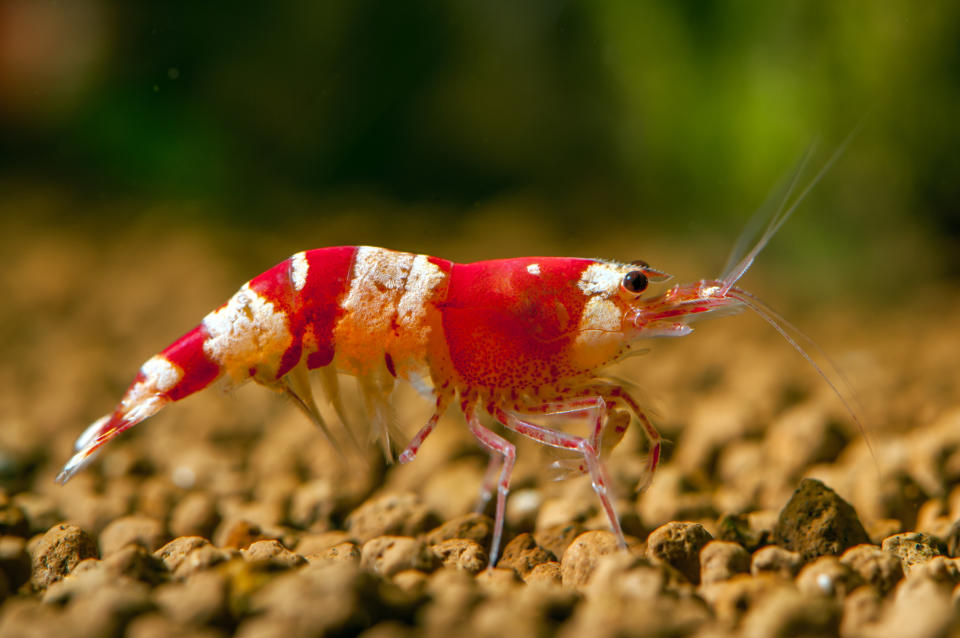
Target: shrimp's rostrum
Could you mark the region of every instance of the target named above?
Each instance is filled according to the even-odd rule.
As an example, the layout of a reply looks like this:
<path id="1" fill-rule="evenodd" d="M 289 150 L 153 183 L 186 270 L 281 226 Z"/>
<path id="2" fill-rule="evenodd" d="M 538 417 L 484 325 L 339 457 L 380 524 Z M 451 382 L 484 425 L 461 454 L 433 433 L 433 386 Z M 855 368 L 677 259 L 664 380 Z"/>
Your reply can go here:
<path id="1" fill-rule="evenodd" d="M 77 441 L 77 451 L 57 479 L 66 482 L 106 442 L 166 406 L 220 380 L 234 384 L 250 379 L 287 395 L 336 444 L 313 399 L 307 371 L 317 370 L 327 399 L 342 420 L 337 373 L 355 375 L 369 418 L 387 456 L 391 454 L 389 397 L 397 378 L 431 391 L 436 410 L 399 456 L 401 462 L 411 461 L 450 403 L 458 403 L 472 433 L 492 457 L 480 502 L 496 494 L 495 527 L 489 564 L 497 562 L 515 446 L 482 424 L 481 413 L 487 413 L 505 427 L 541 443 L 579 454 L 573 470 L 588 473 L 619 542 L 626 545 L 610 495 L 603 457 L 618 442 L 634 416 L 648 440 L 649 452 L 645 481 L 651 477 L 659 460 L 660 436 L 625 389 L 599 377 L 602 369 L 624 357 L 645 338 L 688 334 L 688 321 L 709 311 L 752 304 L 752 297 L 732 286 L 745 268 L 728 278 L 673 287 L 656 296 L 644 296 L 649 283 L 665 281 L 669 276 L 640 262 L 628 264 L 590 259 L 546 257 L 505 259 L 462 264 L 427 256 L 365 246 L 322 248 L 298 253 L 244 284 L 230 300 L 145 364 L 114 411 L 91 425 Z M 530 416 L 564 413 L 588 415 L 589 436 L 581 437 L 532 422 Z"/>

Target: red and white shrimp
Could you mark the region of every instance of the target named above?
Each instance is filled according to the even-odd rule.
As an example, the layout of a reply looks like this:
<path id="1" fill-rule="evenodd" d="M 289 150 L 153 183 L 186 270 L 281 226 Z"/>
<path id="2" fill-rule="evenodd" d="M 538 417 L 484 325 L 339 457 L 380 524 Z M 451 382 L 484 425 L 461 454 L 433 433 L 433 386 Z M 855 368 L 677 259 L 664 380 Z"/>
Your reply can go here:
<path id="1" fill-rule="evenodd" d="M 690 334 L 689 321 L 717 311 L 753 308 L 798 347 L 788 334 L 790 327 L 735 284 L 794 207 L 775 217 L 754 248 L 721 278 L 672 287 L 659 295 L 644 296 L 649 282 L 663 282 L 668 276 L 642 262 L 624 263 L 580 258 L 528 257 L 459 264 L 439 258 L 366 246 L 322 248 L 298 253 L 244 284 L 229 301 L 145 364 L 114 411 L 91 425 L 78 439 L 75 453 L 57 479 L 65 483 L 106 442 L 165 407 L 221 380 L 237 383 L 250 379 L 286 394 L 333 440 L 313 400 L 307 371 L 319 370 L 324 392 L 341 415 L 336 373 L 354 375 L 370 416 L 389 455 L 389 398 L 397 378 L 431 390 L 436 410 L 400 455 L 400 462 L 410 462 L 450 404 L 457 402 L 473 435 L 492 455 L 481 495 L 484 504 L 496 489 L 495 523 L 489 563 L 496 564 L 504 522 L 505 505 L 515 458 L 515 446 L 480 422 L 484 412 L 506 428 L 543 444 L 579 453 L 578 468 L 588 474 L 619 543 L 626 545 L 608 489 L 609 481 L 601 453 L 616 445 L 630 421 L 627 411 L 639 422 L 649 446 L 646 483 L 658 465 L 661 437 L 625 388 L 601 378 L 600 373 L 651 338 Z M 531 417 L 565 413 L 588 414 L 590 435 L 582 437 L 532 422 Z"/>

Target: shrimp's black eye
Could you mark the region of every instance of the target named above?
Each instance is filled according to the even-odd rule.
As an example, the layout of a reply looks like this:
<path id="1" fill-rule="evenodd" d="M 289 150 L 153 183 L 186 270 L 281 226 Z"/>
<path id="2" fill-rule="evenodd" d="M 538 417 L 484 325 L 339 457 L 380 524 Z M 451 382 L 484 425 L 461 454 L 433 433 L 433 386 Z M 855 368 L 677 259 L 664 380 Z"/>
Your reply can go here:
<path id="1" fill-rule="evenodd" d="M 642 271 L 636 270 L 626 274 L 622 282 L 622 287 L 630 293 L 639 293 L 645 290 L 648 285 L 648 278 Z"/>

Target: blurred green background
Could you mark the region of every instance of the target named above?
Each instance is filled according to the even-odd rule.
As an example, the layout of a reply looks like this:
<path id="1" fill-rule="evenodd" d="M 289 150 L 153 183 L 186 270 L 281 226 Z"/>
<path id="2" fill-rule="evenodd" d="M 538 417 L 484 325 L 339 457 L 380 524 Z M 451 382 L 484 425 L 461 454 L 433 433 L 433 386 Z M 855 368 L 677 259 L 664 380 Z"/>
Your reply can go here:
<path id="1" fill-rule="evenodd" d="M 82 232 L 102 241 L 130 226 L 152 228 L 155 242 L 186 227 L 225 236 L 237 258 L 253 245 L 298 249 L 332 244 L 368 242 L 468 259 L 555 250 L 624 259 L 656 257 L 658 265 L 678 250 L 686 261 L 707 255 L 716 275 L 740 228 L 815 139 L 820 140 L 813 164 L 819 167 L 860 122 L 863 128 L 771 248 L 764 268 L 793 267 L 810 296 L 827 287 L 884 295 L 960 273 L 960 3 L 950 0 L 925 2 L 743 1 L 488 1 L 324 2 L 296 0 L 281 3 L 0 0 L 0 208 L 8 233 Z M 278 252 L 256 264 L 266 266 L 287 254 Z"/>

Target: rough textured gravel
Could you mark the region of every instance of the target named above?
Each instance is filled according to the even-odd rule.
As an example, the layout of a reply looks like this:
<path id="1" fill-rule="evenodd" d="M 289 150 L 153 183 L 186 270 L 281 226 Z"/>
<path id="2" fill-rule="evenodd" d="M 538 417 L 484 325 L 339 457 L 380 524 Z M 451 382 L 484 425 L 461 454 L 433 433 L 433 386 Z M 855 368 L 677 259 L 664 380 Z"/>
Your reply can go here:
<path id="1" fill-rule="evenodd" d="M 487 569 L 493 510 L 473 511 L 487 459 L 451 410 L 411 464 L 388 466 L 374 448 L 343 461 L 288 402 L 257 387 L 194 396 L 119 438 L 65 487 L 52 481 L 84 426 L 112 406 L 140 363 L 231 293 L 239 279 L 201 236 L 158 247 L 135 271 L 118 266 L 144 235 L 100 249 L 58 234 L 25 247 L 0 238 L 6 257 L 0 336 L 5 337 L 0 390 L 0 636 L 49 636 L 171 638 L 364 636 L 368 638 L 523 635 L 567 638 L 629 636 L 743 636 L 942 637 L 960 635 L 960 374 L 959 305 L 943 307 L 945 295 L 925 315 L 941 318 L 918 332 L 914 316 L 887 315 L 882 326 L 854 310 L 794 318 L 817 336 L 855 384 L 866 410 L 871 447 L 829 390 L 792 350 L 758 322 L 729 318 L 617 369 L 659 401 L 653 418 L 668 442 L 660 469 L 646 492 L 633 491 L 646 466 L 645 441 L 634 426 L 609 458 L 609 475 L 630 548 L 619 547 L 585 477 L 552 483 L 546 469 L 559 455 L 520 441 L 499 565 Z M 408 435 L 423 423 L 423 405 L 414 392 L 397 396 L 398 422 Z M 347 410 L 362 425 L 361 406 L 345 381 Z"/>

